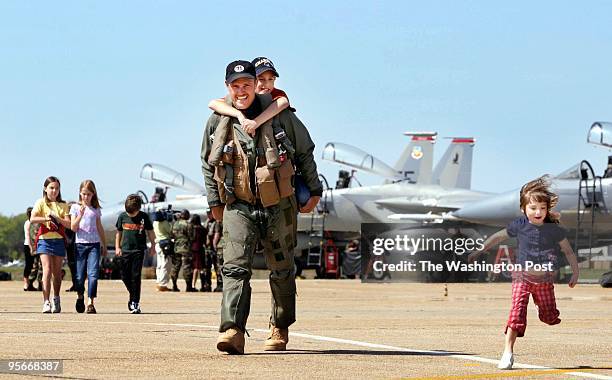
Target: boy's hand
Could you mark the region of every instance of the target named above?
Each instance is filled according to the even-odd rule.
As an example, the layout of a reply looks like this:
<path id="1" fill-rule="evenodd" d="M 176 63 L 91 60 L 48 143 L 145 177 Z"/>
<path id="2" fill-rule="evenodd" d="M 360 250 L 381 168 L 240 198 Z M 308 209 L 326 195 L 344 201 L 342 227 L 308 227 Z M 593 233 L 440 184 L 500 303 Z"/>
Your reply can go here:
<path id="1" fill-rule="evenodd" d="M 102 256 L 105 257 L 108 255 L 108 251 L 106 246 L 103 245 L 101 248 L 102 248 L 101 251 Z"/>
<path id="2" fill-rule="evenodd" d="M 568 285 L 569 285 L 570 288 L 574 288 L 577 283 L 579 275 L 578 273 L 574 273 L 571 278 Z"/>
<path id="3" fill-rule="evenodd" d="M 122 251 L 119 247 L 119 249 L 116 249 L 115 254 L 115 255 L 119 257 L 122 256 Z"/>
<path id="4" fill-rule="evenodd" d="M 155 256 L 156 254 L 155 248 L 153 244 L 149 249 L 149 255 L 151 256 Z"/>
<path id="5" fill-rule="evenodd" d="M 247 119 L 245 118 L 241 123 L 243 130 L 247 133 L 253 137 L 254 137 L 256 130 L 258 127 L 257 123 L 253 120 Z"/>
<path id="6" fill-rule="evenodd" d="M 219 222 L 223 220 L 223 216 L 224 206 L 214 206 L 210 208 L 214 219 Z"/>

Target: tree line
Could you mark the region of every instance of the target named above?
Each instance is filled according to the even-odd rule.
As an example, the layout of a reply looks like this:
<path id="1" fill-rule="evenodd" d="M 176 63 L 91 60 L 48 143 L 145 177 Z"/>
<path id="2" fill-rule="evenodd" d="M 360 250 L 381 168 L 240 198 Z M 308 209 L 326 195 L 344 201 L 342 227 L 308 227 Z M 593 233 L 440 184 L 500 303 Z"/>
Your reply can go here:
<path id="1" fill-rule="evenodd" d="M 23 225 L 26 219 L 26 214 L 24 213 L 18 215 L 9 217 L 0 215 L 0 261 L 14 260 L 20 257 L 23 253 L 24 234 Z"/>

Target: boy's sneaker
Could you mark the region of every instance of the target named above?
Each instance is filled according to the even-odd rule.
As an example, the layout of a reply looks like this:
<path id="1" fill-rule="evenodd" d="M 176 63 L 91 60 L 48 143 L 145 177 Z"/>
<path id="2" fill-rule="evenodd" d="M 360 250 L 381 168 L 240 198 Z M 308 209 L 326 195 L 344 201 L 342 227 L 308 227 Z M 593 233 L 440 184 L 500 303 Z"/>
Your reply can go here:
<path id="1" fill-rule="evenodd" d="M 137 302 L 133 302 L 132 304 L 132 308 L 131 313 L 134 314 L 140 314 L 141 312 L 141 308 L 140 310 L 139 303 Z"/>
<path id="2" fill-rule="evenodd" d="M 45 300 L 43 306 L 42 313 L 51 313 L 51 304 L 49 300 Z"/>
<path id="3" fill-rule="evenodd" d="M 128 303 L 128 309 L 131 313 L 134 309 L 134 302 L 130 301 Z"/>
<path id="4" fill-rule="evenodd" d="M 51 312 L 54 313 L 61 313 L 61 310 L 60 297 L 54 297 L 53 299 L 53 303 Z"/>
<path id="5" fill-rule="evenodd" d="M 514 358 L 513 353 L 509 352 L 504 352 L 500 360 L 498 365 L 498 369 L 508 370 L 512 369 Z"/>
<path id="6" fill-rule="evenodd" d="M 85 312 L 85 305 L 84 298 L 79 298 L 81 299 L 77 299 L 76 302 L 75 308 L 77 312 L 77 313 L 81 313 Z"/>

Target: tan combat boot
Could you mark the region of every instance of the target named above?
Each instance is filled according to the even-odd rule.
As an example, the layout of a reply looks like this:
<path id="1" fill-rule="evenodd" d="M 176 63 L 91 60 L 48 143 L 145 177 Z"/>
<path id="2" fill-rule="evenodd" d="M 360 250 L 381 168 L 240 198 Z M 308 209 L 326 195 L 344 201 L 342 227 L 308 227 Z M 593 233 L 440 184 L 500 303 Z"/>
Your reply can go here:
<path id="1" fill-rule="evenodd" d="M 244 333 L 234 328 L 230 328 L 223 333 L 218 337 L 217 344 L 217 348 L 219 351 L 226 352 L 230 354 L 244 354 L 244 348 L 245 342 Z"/>
<path id="2" fill-rule="evenodd" d="M 278 328 L 272 325 L 271 328 L 270 334 L 266 341 L 265 340 L 265 344 L 264 351 L 285 351 L 289 339 L 288 335 L 289 333 L 287 328 L 284 329 Z"/>

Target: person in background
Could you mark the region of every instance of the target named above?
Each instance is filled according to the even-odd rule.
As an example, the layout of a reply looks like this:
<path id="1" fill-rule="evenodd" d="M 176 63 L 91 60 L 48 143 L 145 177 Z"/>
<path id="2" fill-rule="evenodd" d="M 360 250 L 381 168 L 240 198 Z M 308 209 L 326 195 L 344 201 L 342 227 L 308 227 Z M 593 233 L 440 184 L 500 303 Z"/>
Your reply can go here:
<path id="1" fill-rule="evenodd" d="M 185 209 L 181 211 L 179 219 L 172 225 L 172 234 L 174 241 L 174 248 L 175 254 L 173 257 L 173 266 L 171 274 L 171 278 L 173 283 L 173 291 L 180 291 L 177 284 L 179 273 L 182 265 L 183 268 L 183 274 L 186 284 L 186 292 L 193 292 L 198 291 L 192 287 L 192 279 L 193 275 L 192 266 L 191 243 L 193 239 L 193 229 L 191 224 L 189 223 L 190 215 L 189 211 Z"/>
<path id="2" fill-rule="evenodd" d="M 165 212 L 159 210 L 155 213 L 153 225 L 155 236 L 155 246 L 157 255 L 156 276 L 156 289 L 161 292 L 170 291 L 168 284 L 170 277 L 170 272 L 172 268 L 172 257 L 174 254 L 174 246 L 171 238 L 172 236 L 172 227 Z"/>
<path id="3" fill-rule="evenodd" d="M 115 250 L 121 269 L 121 273 L 124 284 L 129 293 L 128 310 L 133 314 L 140 314 L 141 276 L 144 258 L 147 247 L 146 243 L 147 237 L 151 245 L 148 252 L 151 256 L 155 255 L 155 237 L 152 224 L 148 215 L 140 210 L 142 204 L 142 200 L 138 194 L 131 194 L 126 198 L 125 205 L 125 212 L 121 213 L 118 218 L 116 224 Z"/>
<path id="4" fill-rule="evenodd" d="M 107 250 L 104 229 L 101 222 L 101 209 L 94 181 L 86 180 L 80 184 L 79 195 L 79 203 L 72 205 L 70 210 L 71 220 L 71 229 L 75 231 L 76 257 L 76 283 L 77 299 L 75 307 L 78 313 L 96 314 L 94 301 L 97 296 L 97 288 L 99 272 L 100 256 L 107 256 Z M 84 299 L 84 289 L 85 273 L 87 273 L 88 289 L 88 300 L 86 309 Z"/>
<path id="5" fill-rule="evenodd" d="M 27 218 L 24 223 L 23 227 L 24 231 L 24 243 L 23 250 L 25 263 L 23 275 L 23 291 L 34 291 L 35 289 L 29 279 L 33 267 L 35 255 L 36 255 L 35 248 L 33 246 L 33 242 L 30 236 L 30 219 L 33 208 L 32 207 L 28 207 L 26 212 Z"/>
<path id="6" fill-rule="evenodd" d="M 37 252 L 41 257 L 43 269 L 43 313 L 61 313 L 60 293 L 62 278 L 61 273 L 63 261 L 66 255 L 66 229 L 70 229 L 70 223 L 68 205 L 62 198 L 60 188 L 60 182 L 57 177 L 51 176 L 45 179 L 43 190 L 43 197 L 35 202 L 31 216 L 30 222 L 40 224 L 36 237 Z M 53 279 L 53 305 L 49 300 L 51 289 L 51 279 Z"/>
<path id="7" fill-rule="evenodd" d="M 210 281 L 206 285 L 203 268 L 204 254 L 204 250 L 206 239 L 206 230 L 202 225 L 200 215 L 194 214 L 191 218 L 190 224 L 191 223 L 193 230 L 193 239 L 191 243 L 191 250 L 193 266 L 193 274 L 192 287 L 196 290 L 197 279 L 200 277 L 201 286 L 200 291 L 205 292 L 210 292 Z"/>

